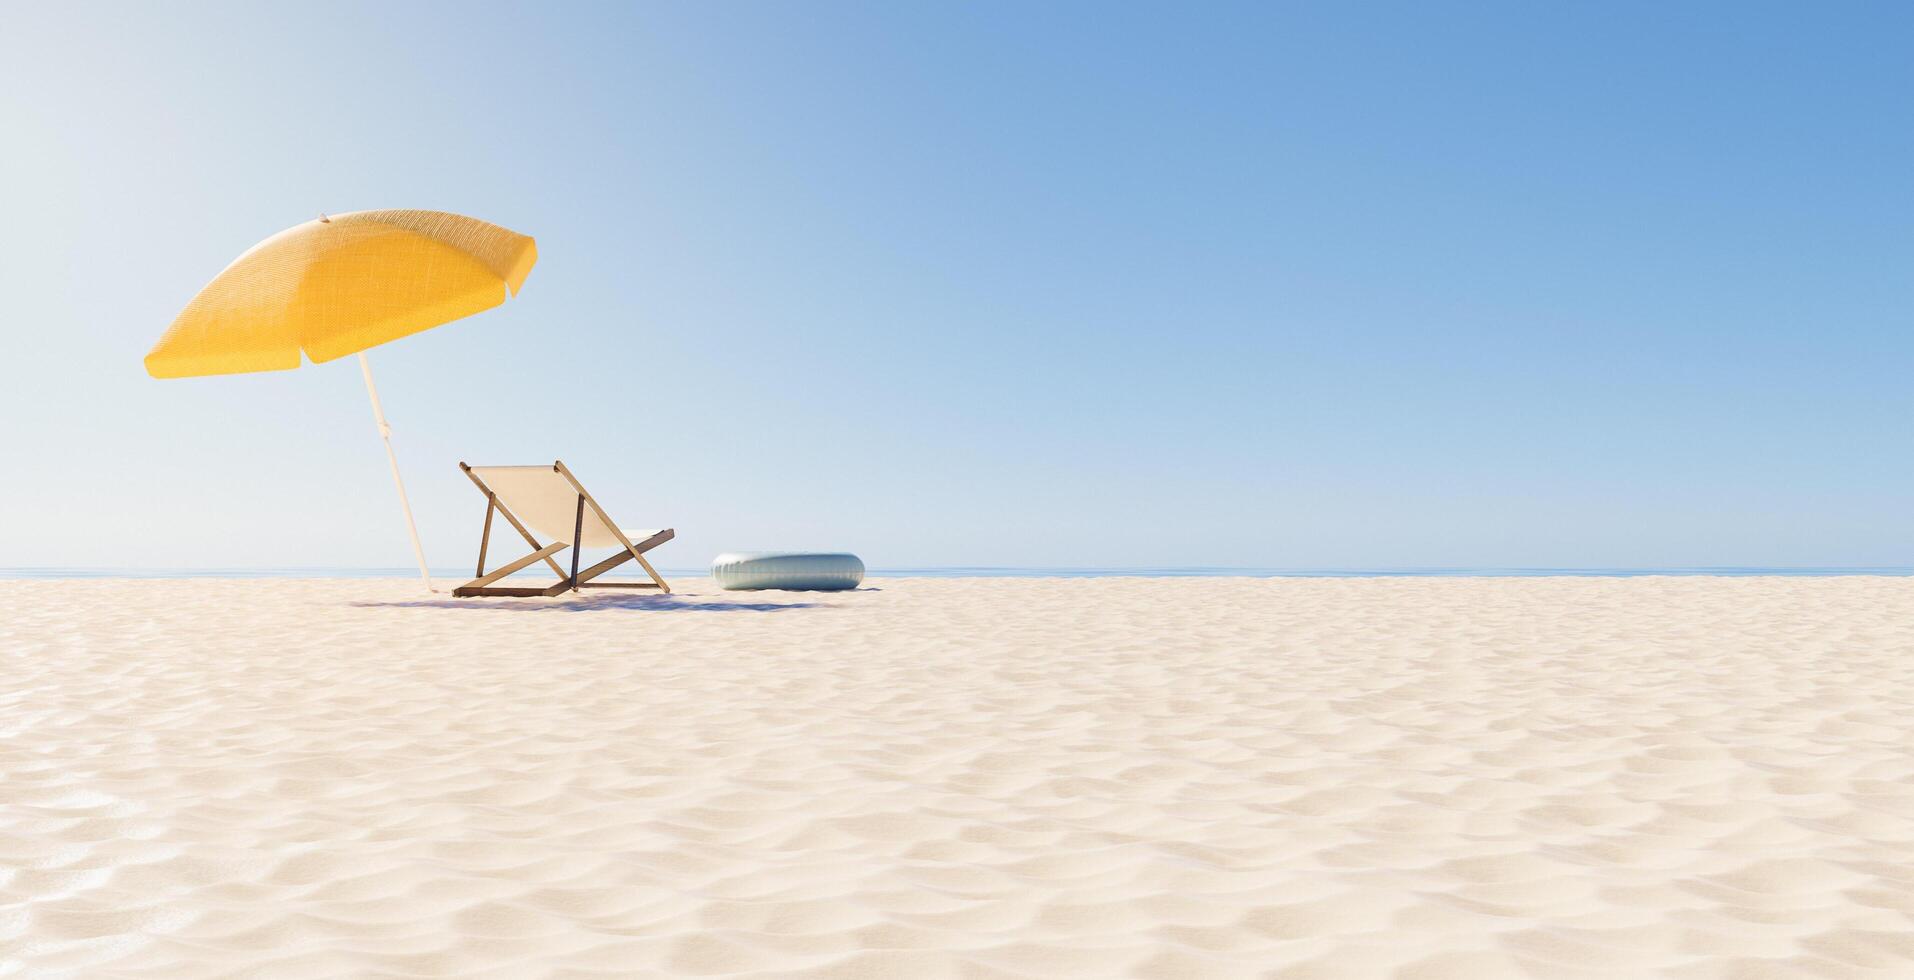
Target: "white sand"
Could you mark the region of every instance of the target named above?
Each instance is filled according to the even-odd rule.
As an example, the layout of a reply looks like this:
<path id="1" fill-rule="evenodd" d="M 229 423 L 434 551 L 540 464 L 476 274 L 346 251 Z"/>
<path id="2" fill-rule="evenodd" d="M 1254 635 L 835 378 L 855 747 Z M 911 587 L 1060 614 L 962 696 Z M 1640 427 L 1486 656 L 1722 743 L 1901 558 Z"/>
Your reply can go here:
<path id="1" fill-rule="evenodd" d="M 1884 578 L 1623 580 L 889 580 L 851 595 L 727 594 L 692 580 L 670 599 L 595 592 L 580 600 L 421 600 L 405 581 L 0 582 L 0 973 L 171 976 L 799 974 L 874 977 L 1914 977 L 1914 581 Z"/>

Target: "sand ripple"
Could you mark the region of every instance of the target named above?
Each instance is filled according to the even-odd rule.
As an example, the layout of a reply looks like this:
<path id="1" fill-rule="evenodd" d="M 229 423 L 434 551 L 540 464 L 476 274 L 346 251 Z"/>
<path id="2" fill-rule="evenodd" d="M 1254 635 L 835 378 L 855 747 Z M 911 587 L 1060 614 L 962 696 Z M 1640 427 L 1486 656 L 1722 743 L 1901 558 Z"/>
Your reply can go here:
<path id="1" fill-rule="evenodd" d="M 699 581 L 672 598 L 592 595 L 578 600 L 426 601 L 396 582 L 0 582 L 0 975 L 337 977 L 341 976 L 1312 977 L 1914 977 L 1914 591 L 1904 579 L 1618 579 L 1614 580 L 892 580 L 840 595 L 724 594 Z"/>

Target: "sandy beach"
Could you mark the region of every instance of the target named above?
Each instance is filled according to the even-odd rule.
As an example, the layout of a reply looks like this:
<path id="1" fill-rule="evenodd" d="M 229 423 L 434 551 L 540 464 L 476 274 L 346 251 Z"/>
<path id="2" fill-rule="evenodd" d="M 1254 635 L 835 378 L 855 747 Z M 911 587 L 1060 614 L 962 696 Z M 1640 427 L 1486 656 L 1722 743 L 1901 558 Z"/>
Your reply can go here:
<path id="1" fill-rule="evenodd" d="M 405 580 L 0 581 L 0 976 L 773 975 L 864 977 L 1914 977 L 1914 579 L 1664 578 L 1631 579 L 876 579 L 852 594 L 720 593 L 706 580 L 677 581 L 677 596 L 596 593 L 560 600 L 433 600 Z"/>

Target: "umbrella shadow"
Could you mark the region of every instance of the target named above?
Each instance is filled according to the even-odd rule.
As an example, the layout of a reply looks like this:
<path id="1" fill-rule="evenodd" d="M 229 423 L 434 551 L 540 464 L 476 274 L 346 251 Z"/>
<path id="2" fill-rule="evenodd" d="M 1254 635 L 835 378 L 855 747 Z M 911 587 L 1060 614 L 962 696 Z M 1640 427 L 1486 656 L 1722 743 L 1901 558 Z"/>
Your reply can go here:
<path id="1" fill-rule="evenodd" d="M 363 601 L 350 603 L 357 608 L 435 608 L 469 610 L 578 613 L 623 610 L 663 612 L 755 612 L 764 613 L 832 606 L 811 602 L 774 603 L 770 602 L 691 602 L 674 595 L 610 595 L 578 597 L 557 600 L 541 599 L 507 599 L 482 597 L 466 599 L 430 599 L 391 601 Z"/>

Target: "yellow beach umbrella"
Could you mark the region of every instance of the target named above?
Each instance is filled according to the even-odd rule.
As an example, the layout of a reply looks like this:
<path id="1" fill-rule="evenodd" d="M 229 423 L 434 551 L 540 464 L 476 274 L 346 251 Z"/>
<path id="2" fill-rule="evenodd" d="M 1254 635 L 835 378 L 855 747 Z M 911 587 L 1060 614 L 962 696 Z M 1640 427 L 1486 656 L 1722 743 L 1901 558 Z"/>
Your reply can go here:
<path id="1" fill-rule="evenodd" d="M 364 349 L 499 305 L 518 292 L 536 260 L 534 239 L 479 220 L 450 213 L 416 210 L 376 210 L 321 217 L 274 235 L 242 254 L 196 295 L 144 359 L 148 374 L 162 378 L 283 370 L 300 367 L 301 352 L 315 364 L 357 353 L 422 574 L 429 590 L 431 581 Z"/>

